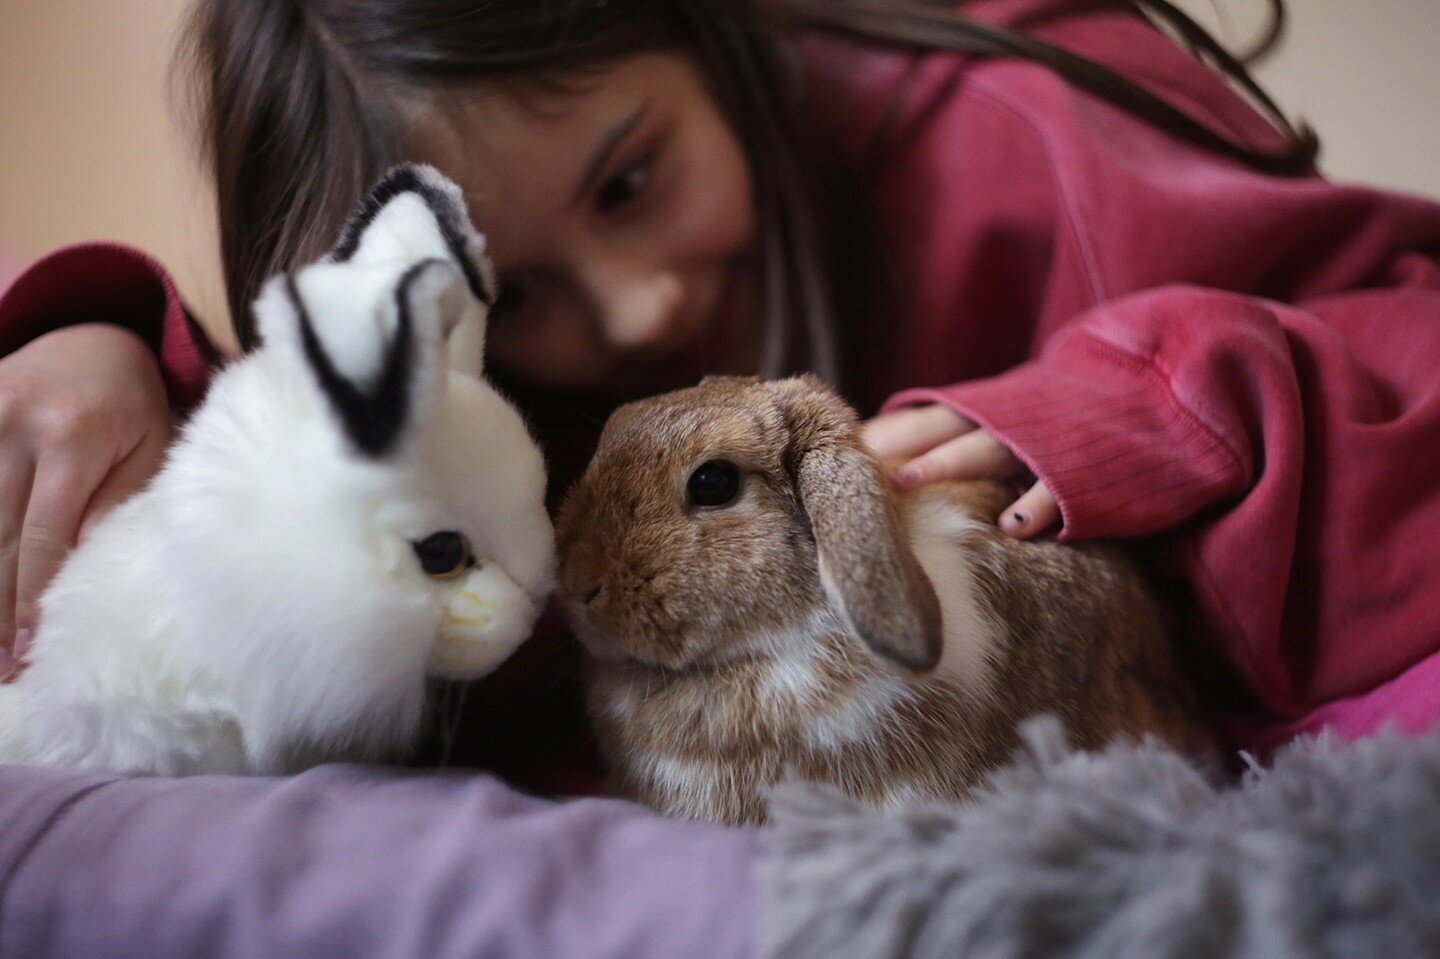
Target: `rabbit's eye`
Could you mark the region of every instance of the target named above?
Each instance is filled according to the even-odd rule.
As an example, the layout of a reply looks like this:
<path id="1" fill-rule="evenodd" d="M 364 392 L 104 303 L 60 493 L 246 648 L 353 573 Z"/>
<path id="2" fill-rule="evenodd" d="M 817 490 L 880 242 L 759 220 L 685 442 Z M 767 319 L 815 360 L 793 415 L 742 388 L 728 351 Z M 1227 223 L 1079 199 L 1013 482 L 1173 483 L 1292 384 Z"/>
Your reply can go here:
<path id="1" fill-rule="evenodd" d="M 711 460 L 700 465 L 691 475 L 688 481 L 687 490 L 691 501 L 697 506 L 721 506 L 733 500 L 740 490 L 740 472 L 735 464 L 722 460 Z"/>
<path id="2" fill-rule="evenodd" d="M 433 578 L 445 580 L 458 577 L 464 569 L 475 565 L 469 542 L 463 534 L 455 531 L 442 531 L 434 533 L 422 540 L 413 544 L 413 548 L 425 573 Z"/>

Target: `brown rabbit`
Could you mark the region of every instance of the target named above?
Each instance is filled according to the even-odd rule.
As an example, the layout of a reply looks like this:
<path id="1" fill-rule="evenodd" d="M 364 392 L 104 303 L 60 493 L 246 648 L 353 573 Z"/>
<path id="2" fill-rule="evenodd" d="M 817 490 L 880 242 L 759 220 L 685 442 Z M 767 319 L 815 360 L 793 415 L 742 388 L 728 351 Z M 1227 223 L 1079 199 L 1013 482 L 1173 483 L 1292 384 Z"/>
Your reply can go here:
<path id="1" fill-rule="evenodd" d="M 1118 735 L 1156 734 L 1185 751 L 1206 752 L 1211 744 L 1177 668 L 1160 615 L 1133 568 L 1115 548 L 1017 541 L 997 530 L 995 519 L 1013 497 L 994 482 L 943 483 L 907 495 L 890 492 L 879 464 L 860 442 L 855 412 L 816 379 L 808 376 L 773 382 L 728 377 L 619 408 L 606 425 L 591 465 L 566 498 L 557 525 L 562 605 L 590 655 L 589 704 L 617 791 L 665 812 L 732 824 L 764 821 L 764 787 L 790 776 L 826 783 L 871 804 L 958 797 L 1014 748 L 1018 720 L 1043 711 L 1060 715 L 1078 747 L 1096 747 Z"/>

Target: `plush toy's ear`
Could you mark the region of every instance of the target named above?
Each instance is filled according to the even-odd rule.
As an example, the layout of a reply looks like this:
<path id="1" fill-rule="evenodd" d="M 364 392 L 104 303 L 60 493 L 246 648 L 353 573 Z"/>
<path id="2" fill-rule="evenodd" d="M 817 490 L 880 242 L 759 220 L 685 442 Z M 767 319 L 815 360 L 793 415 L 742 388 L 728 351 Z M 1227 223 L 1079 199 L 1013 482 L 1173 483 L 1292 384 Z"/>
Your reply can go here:
<path id="1" fill-rule="evenodd" d="M 431 166 L 407 163 L 393 168 L 363 199 L 328 258 L 329 262 L 368 265 L 387 263 L 411 264 L 426 259 L 448 259 L 458 267 L 475 304 L 461 319 L 451 339 L 451 368 L 477 376 L 481 373 L 486 316 L 497 295 L 498 284 L 485 250 L 484 240 L 472 226 L 461 189 Z"/>
<path id="2" fill-rule="evenodd" d="M 266 351 L 287 356 L 308 370 L 348 440 L 361 453 L 372 458 L 387 455 L 396 445 L 401 433 L 426 415 L 445 386 L 447 341 L 473 302 L 462 273 L 449 258 L 421 260 L 397 274 L 386 265 L 369 266 L 319 263 L 296 274 L 285 274 L 270 280 L 256 305 Z"/>
<path id="3" fill-rule="evenodd" d="M 368 193 L 341 232 L 340 238 L 327 259 L 334 263 L 354 262 L 362 264 L 399 260 L 414 261 L 431 258 L 449 258 L 460 268 L 472 295 L 487 307 L 494 302 L 496 282 L 485 254 L 484 241 L 471 224 L 461 189 L 431 166 L 419 164 L 402 164 L 391 169 Z"/>

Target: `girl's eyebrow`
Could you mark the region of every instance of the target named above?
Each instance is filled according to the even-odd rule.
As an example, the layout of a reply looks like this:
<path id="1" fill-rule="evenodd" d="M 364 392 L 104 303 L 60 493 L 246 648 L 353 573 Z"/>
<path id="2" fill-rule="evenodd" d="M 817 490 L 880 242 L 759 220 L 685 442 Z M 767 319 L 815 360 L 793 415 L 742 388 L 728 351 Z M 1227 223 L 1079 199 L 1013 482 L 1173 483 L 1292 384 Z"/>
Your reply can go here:
<path id="1" fill-rule="evenodd" d="M 576 193 L 576 201 L 582 200 L 609 161 L 610 157 L 621 141 L 639 124 L 652 101 L 647 100 L 630 114 L 612 126 L 599 141 L 587 162 Z"/>

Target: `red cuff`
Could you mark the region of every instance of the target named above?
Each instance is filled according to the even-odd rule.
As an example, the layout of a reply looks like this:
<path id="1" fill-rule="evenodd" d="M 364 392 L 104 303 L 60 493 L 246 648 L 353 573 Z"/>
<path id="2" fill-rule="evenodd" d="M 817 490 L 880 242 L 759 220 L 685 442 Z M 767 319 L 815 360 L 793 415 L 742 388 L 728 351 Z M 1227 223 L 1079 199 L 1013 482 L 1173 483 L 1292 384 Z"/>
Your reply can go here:
<path id="1" fill-rule="evenodd" d="M 172 405 L 181 410 L 190 409 L 201 399 L 219 355 L 184 307 L 172 278 L 158 262 L 140 251 L 119 244 L 102 242 L 72 246 L 56 251 L 37 261 L 0 296 L 0 356 L 12 352 L 44 334 L 68 325 L 98 321 L 119 324 L 141 335 L 156 352 Z"/>
<path id="2" fill-rule="evenodd" d="M 1176 400 L 1164 375 L 1148 363 L 1092 340 L 1088 349 L 1073 350 L 1023 364 L 1002 375 L 941 388 L 905 390 L 890 398 L 883 409 L 927 403 L 943 403 L 987 430 L 1024 462 L 1054 495 L 1062 515 L 1061 540 L 1142 536 L 1176 525 L 1219 499 L 1240 494 L 1249 484 L 1251 465 Z"/>

